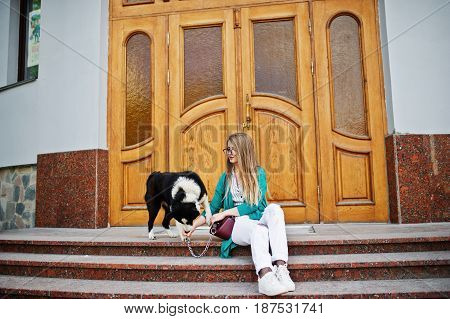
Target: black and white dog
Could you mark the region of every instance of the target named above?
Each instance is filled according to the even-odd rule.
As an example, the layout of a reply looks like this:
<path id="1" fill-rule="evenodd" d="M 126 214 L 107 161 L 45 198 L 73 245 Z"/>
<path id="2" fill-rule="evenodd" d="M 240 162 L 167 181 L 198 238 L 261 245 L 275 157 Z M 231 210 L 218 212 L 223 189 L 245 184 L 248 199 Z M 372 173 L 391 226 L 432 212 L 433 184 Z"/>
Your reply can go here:
<path id="1" fill-rule="evenodd" d="M 170 221 L 174 217 L 181 239 L 185 239 L 183 230 L 190 231 L 193 221 L 201 214 L 200 205 L 202 203 L 206 213 L 206 218 L 208 225 L 210 224 L 211 214 L 207 192 L 204 184 L 201 179 L 196 173 L 191 171 L 177 172 L 158 172 L 151 173 L 147 180 L 146 186 L 147 188 L 145 198 L 149 214 L 148 229 L 149 233 L 148 235 L 151 240 L 155 239 L 154 228 L 153 230 L 154 222 L 161 207 L 165 209 L 165 216 L 162 223 L 163 226 L 170 237 L 178 237 L 170 229 Z"/>

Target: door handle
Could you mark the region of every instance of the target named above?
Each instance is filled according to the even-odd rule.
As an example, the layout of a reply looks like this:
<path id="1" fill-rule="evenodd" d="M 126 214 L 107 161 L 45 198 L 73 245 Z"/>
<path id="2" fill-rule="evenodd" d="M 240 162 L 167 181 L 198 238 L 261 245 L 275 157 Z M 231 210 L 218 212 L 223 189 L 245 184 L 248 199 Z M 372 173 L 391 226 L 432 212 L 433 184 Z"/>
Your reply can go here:
<path id="1" fill-rule="evenodd" d="M 249 94 L 246 94 L 246 111 L 245 122 L 242 123 L 243 130 L 244 129 L 250 129 L 251 118 L 250 115 L 251 109 L 251 105 L 249 97 Z"/>

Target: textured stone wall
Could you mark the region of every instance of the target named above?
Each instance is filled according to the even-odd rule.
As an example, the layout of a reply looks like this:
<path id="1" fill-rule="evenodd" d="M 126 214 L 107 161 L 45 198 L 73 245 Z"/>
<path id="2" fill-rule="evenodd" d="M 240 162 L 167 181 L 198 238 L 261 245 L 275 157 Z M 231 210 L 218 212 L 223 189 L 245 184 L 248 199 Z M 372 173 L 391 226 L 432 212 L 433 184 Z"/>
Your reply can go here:
<path id="1" fill-rule="evenodd" d="M 103 228 L 108 226 L 109 193 L 108 188 L 108 150 L 89 150 L 43 154 L 39 154 L 37 158 L 37 168 L 39 172 L 37 181 L 36 210 L 36 227 L 77 228 Z"/>
<path id="2" fill-rule="evenodd" d="M 0 230 L 35 227 L 36 205 L 36 165 L 22 166 L 16 167 L 0 168 Z"/>
<path id="3" fill-rule="evenodd" d="M 450 222 L 450 134 L 427 135 L 423 134 L 406 135 L 394 134 L 386 137 L 387 171 L 388 175 L 390 206 L 390 217 L 392 223 L 417 223 Z"/>

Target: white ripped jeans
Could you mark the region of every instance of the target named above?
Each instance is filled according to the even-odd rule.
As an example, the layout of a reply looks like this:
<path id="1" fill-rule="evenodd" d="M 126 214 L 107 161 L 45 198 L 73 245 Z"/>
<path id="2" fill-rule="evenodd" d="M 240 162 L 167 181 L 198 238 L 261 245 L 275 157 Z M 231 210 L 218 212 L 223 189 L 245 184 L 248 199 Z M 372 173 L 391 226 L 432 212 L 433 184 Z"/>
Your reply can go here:
<path id="1" fill-rule="evenodd" d="M 284 217 L 284 213 L 281 207 L 277 204 L 272 203 L 266 207 L 260 220 L 251 220 L 247 215 L 241 216 L 236 218 L 232 233 L 232 241 L 237 244 L 243 246 L 251 245 L 252 258 L 256 269 L 257 275 L 261 269 L 268 267 L 273 270 L 272 263 L 277 260 L 284 260 L 287 264 L 288 258 L 288 250 L 286 233 Z M 269 242 L 271 250 L 272 254 L 269 253 Z"/>

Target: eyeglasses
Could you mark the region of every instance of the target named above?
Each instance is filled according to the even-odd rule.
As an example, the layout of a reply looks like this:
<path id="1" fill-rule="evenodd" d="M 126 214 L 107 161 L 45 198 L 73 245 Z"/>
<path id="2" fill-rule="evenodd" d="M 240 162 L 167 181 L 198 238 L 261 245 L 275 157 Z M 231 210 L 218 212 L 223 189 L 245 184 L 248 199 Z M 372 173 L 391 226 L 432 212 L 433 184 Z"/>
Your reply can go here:
<path id="1" fill-rule="evenodd" d="M 224 154 L 227 154 L 225 155 L 230 154 L 234 155 L 236 154 L 236 150 L 230 147 L 226 147 L 228 148 L 223 149 Z"/>

